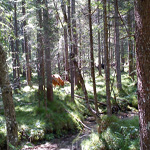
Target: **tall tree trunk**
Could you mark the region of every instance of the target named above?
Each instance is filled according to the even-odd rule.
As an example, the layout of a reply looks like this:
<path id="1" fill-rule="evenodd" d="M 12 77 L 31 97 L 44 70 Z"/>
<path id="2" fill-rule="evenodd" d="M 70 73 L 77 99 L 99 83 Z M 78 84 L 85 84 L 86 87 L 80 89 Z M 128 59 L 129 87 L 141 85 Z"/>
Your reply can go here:
<path id="1" fill-rule="evenodd" d="M 106 63 L 104 61 L 104 48 L 103 49 L 102 47 L 101 51 L 102 59 L 102 64 Z M 101 38 L 104 39 L 104 36 L 101 32 Z M 104 44 L 103 42 L 103 46 L 104 47 Z"/>
<path id="2" fill-rule="evenodd" d="M 69 69 L 68 54 L 68 40 L 67 25 L 68 21 L 67 17 L 66 8 L 66 4 L 64 3 L 67 3 L 63 1 L 65 0 L 61 0 L 61 6 L 64 18 L 64 28 L 63 26 L 64 30 L 64 35 L 65 49 L 65 79 L 68 80 L 69 80 Z"/>
<path id="3" fill-rule="evenodd" d="M 68 26 L 69 40 L 69 51 L 70 65 L 70 73 L 71 79 L 70 77 L 71 85 L 71 101 L 74 101 L 74 75 L 75 77 L 74 72 L 74 65 L 73 60 L 75 56 L 74 55 L 72 48 L 72 40 L 71 25 L 71 15 L 70 4 L 70 0 L 68 0 Z"/>
<path id="4" fill-rule="evenodd" d="M 111 33 L 111 28 L 109 27 L 111 27 L 110 23 L 111 21 L 110 17 L 111 19 L 111 14 L 110 7 L 111 3 L 110 0 L 108 0 L 108 49 L 109 55 L 109 59 L 110 61 L 111 53 L 111 35 L 110 31 Z M 110 62 L 111 64 L 111 61 Z"/>
<path id="5" fill-rule="evenodd" d="M 90 36 L 90 54 L 91 68 L 91 75 L 93 82 L 93 89 L 94 93 L 95 107 L 96 112 L 98 113 L 97 97 L 96 87 L 95 76 L 94 62 L 94 58 L 93 45 L 93 37 L 92 28 L 92 24 L 91 9 L 91 0 L 88 0 L 88 4 L 89 16 L 89 22 Z"/>
<path id="6" fill-rule="evenodd" d="M 26 27 L 26 18 L 25 17 L 26 13 L 25 4 L 25 0 L 22 0 L 22 12 L 24 17 L 23 26 L 24 41 L 24 46 L 26 61 L 26 73 L 27 83 L 30 87 L 31 85 L 31 70 L 29 60 L 29 49 L 28 45 L 27 30 L 25 29 Z"/>
<path id="7" fill-rule="evenodd" d="M 70 54 L 70 68 L 71 82 L 71 101 L 74 102 L 74 65 L 73 61 L 75 58 L 75 56 L 73 52 L 70 52 L 69 56 Z"/>
<path id="8" fill-rule="evenodd" d="M 38 74 L 39 88 L 39 95 L 44 95 L 45 89 L 44 90 L 45 84 L 45 74 L 44 70 L 45 72 L 44 65 L 44 49 L 42 29 L 43 25 L 42 27 L 43 20 L 42 22 L 42 13 L 41 4 L 42 6 L 41 0 L 37 0 L 37 19 L 38 23 L 37 36 L 37 61 Z M 40 100 L 42 99 L 39 99 L 39 108 L 40 106 Z M 44 98 L 40 96 L 38 96 L 41 98 Z"/>
<path id="9" fill-rule="evenodd" d="M 25 64 L 22 64 L 22 76 L 25 77 L 26 77 L 26 69 Z M 22 53 L 25 53 L 24 41 L 24 37 L 21 41 Z M 24 26 L 22 22 L 21 24 L 21 35 L 23 38 L 24 34 Z"/>
<path id="10" fill-rule="evenodd" d="M 0 79 L 0 86 L 2 90 L 2 96 L 4 107 L 4 112 L 6 121 L 7 133 L 7 150 L 13 149 L 10 146 L 10 144 L 16 147 L 17 147 L 18 141 L 18 129 L 17 125 L 16 118 L 15 110 L 13 101 L 11 85 L 10 86 L 9 76 L 7 70 L 8 70 L 6 62 L 6 55 L 0 44 L 0 70 L 1 74 Z"/>
<path id="11" fill-rule="evenodd" d="M 111 48 L 111 55 L 110 62 L 113 63 L 115 62 L 115 48 Z M 113 25 L 115 29 L 115 21 L 116 20 L 112 20 L 112 27 Z M 114 37 L 113 39 L 113 43 L 115 43 L 115 36 Z M 115 30 L 114 29 L 114 36 L 115 35 Z M 115 65 L 116 65 L 116 64 L 115 63 Z"/>
<path id="12" fill-rule="evenodd" d="M 128 27 L 128 32 L 129 36 L 128 41 L 128 46 L 129 60 L 129 76 L 133 79 L 134 79 L 134 75 L 133 70 L 134 72 L 133 63 L 133 45 L 131 37 L 132 33 L 132 29 L 131 14 L 131 10 L 129 10 L 127 15 Z M 129 1 L 130 3 L 130 0 Z"/>
<path id="13" fill-rule="evenodd" d="M 139 111 L 140 135 L 140 150 L 150 150 L 150 141 L 149 143 L 150 137 L 150 90 L 150 19 L 150 1 L 148 0 L 135 0 L 135 14 L 136 30 L 135 34 L 136 44 L 137 67 L 138 90 L 138 107 Z"/>
<path id="14" fill-rule="evenodd" d="M 123 69 L 121 69 L 124 73 L 124 67 L 125 59 L 124 48 L 124 44 L 122 39 L 121 44 L 121 68 Z"/>
<path id="15" fill-rule="evenodd" d="M 71 0 L 71 11 L 72 25 L 72 44 L 73 42 L 72 46 L 72 50 L 75 55 L 76 59 L 78 55 L 77 38 L 77 34 L 76 23 L 76 19 L 75 12 L 76 14 L 75 9 L 75 0 Z M 74 75 L 75 85 L 78 85 L 76 86 L 81 87 L 79 80 L 78 74 L 76 69 L 74 66 Z M 77 59 L 76 61 L 78 61 Z"/>
<path id="16" fill-rule="evenodd" d="M 106 85 L 106 89 L 107 105 L 107 114 L 110 115 L 112 114 L 111 108 L 110 95 L 110 75 L 109 60 L 108 45 L 108 36 L 107 21 L 107 17 L 106 4 L 106 0 L 103 0 L 103 12 L 104 28 L 104 47 L 105 63 L 105 75 Z"/>
<path id="17" fill-rule="evenodd" d="M 31 57 L 31 40 L 30 36 L 31 38 L 31 33 L 28 33 L 28 34 L 27 38 L 29 42 L 28 43 L 28 50 L 29 60 L 30 74 L 31 79 L 32 77 L 32 73 L 31 60 L 32 62 Z"/>
<path id="18" fill-rule="evenodd" d="M 59 76 L 61 74 L 61 70 L 59 69 L 61 68 L 60 65 L 60 54 L 59 51 L 57 55 L 58 65 L 58 70 Z"/>
<path id="19" fill-rule="evenodd" d="M 133 78 L 136 74 L 136 71 L 135 73 L 136 67 L 136 59 L 135 50 L 136 46 L 135 41 L 134 39 L 132 43 L 133 47 Z M 132 33 L 135 33 L 135 21 L 132 21 Z M 134 10 L 131 15 L 131 16 L 134 16 L 134 12 Z M 136 20 L 135 19 L 134 17 L 133 18 L 132 20 Z"/>
<path id="20" fill-rule="evenodd" d="M 13 75 L 13 80 L 15 81 L 16 80 L 16 57 L 15 53 L 16 55 L 14 47 L 14 41 L 13 37 L 11 37 L 11 41 L 10 45 L 11 45 L 12 59 Z M 14 85 L 15 83 L 14 81 Z"/>
<path id="21" fill-rule="evenodd" d="M 116 68 L 117 82 L 117 89 L 120 90 L 122 89 L 121 81 L 121 77 L 120 64 L 120 52 L 119 37 L 119 24 L 118 9 L 118 0 L 114 0 L 115 15 L 115 54 Z"/>
<path id="22" fill-rule="evenodd" d="M 17 15 L 17 11 L 16 2 L 14 2 L 14 8 L 15 14 L 14 12 L 15 23 L 14 27 L 15 31 L 15 39 L 16 37 L 15 44 L 15 48 L 16 62 L 17 63 L 16 70 L 17 76 L 16 81 L 15 85 L 16 83 L 16 87 L 18 87 L 20 89 L 21 88 L 20 83 L 20 68 L 19 53 L 19 45 L 18 34 L 18 30 Z"/>
<path id="23" fill-rule="evenodd" d="M 85 83 L 81 74 L 81 70 L 78 68 L 78 64 L 76 60 L 74 58 L 73 60 L 74 66 L 76 67 L 79 78 L 80 81 L 82 86 L 82 90 L 83 90 L 86 102 L 87 107 L 88 109 L 92 116 L 93 115 L 96 119 L 96 121 L 100 119 L 98 115 L 98 114 L 95 113 L 95 112 L 91 107 L 89 103 L 88 94 L 87 90 L 86 89 Z"/>
<path id="24" fill-rule="evenodd" d="M 81 27 L 82 29 L 81 24 L 81 19 L 79 17 L 79 43 L 80 47 L 79 54 L 79 66 L 80 70 L 82 66 L 82 31 Z"/>
<path id="25" fill-rule="evenodd" d="M 98 31 L 98 65 L 99 75 L 102 75 L 101 70 L 101 48 L 100 37 L 101 39 L 100 34 L 100 28 Z M 97 24 L 100 25 L 100 10 L 98 7 L 98 11 L 97 14 L 98 12 L 97 18 L 98 16 L 97 20 Z M 99 2 L 99 0 L 96 1 Z"/>
<path id="26" fill-rule="evenodd" d="M 75 11 L 75 0 L 71 0 L 71 9 L 72 7 L 71 12 L 72 12 L 71 15 L 72 13 L 71 19 L 72 17 L 72 37 L 73 47 L 73 51 L 75 54 L 76 56 L 78 52 L 77 49 L 77 37 L 76 24 Z"/>
<path id="27" fill-rule="evenodd" d="M 47 0 L 44 0 L 43 3 L 45 7 L 43 11 L 43 21 L 44 33 L 44 37 L 45 53 L 45 61 L 46 67 L 45 71 L 46 69 L 47 85 L 47 100 L 49 101 L 53 101 L 53 88 L 52 83 L 51 68 L 51 56 L 50 51 L 51 51 L 50 47 L 52 47 L 52 43 L 50 43 L 51 39 L 50 41 L 50 37 L 52 33 L 52 32 L 50 28 L 51 27 L 49 23 L 48 8 L 47 4 Z"/>
<path id="28" fill-rule="evenodd" d="M 15 45 L 15 41 L 13 36 L 11 36 L 10 39 L 10 48 L 12 55 L 12 62 L 13 76 L 13 86 L 15 86 L 16 76 L 17 76 L 16 69 L 17 68 L 16 65 L 16 58 Z M 15 33 L 15 23 L 14 26 L 11 26 L 12 32 L 14 30 Z M 10 21 L 12 25 L 13 23 L 13 19 L 10 18 Z M 0 21 L 2 21 L 2 19 L 0 16 Z M 14 2 L 12 2 L 12 5 L 14 5 Z M 15 12 L 14 14 L 14 19 L 15 17 Z M 1 24 L 0 27 L 1 28 L 2 28 Z M 0 11 L 2 11 L 1 9 Z"/>

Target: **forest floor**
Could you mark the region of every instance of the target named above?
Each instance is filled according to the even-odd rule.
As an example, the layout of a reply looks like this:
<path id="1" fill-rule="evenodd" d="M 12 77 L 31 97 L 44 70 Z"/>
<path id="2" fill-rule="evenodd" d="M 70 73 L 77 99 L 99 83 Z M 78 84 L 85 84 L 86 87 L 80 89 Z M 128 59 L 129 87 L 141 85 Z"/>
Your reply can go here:
<path id="1" fill-rule="evenodd" d="M 136 93 L 137 89 L 136 85 L 136 81 L 134 82 L 129 78 L 127 73 L 122 74 L 123 90 L 121 93 L 118 93 L 114 85 L 115 94 L 117 102 L 121 109 L 114 111 L 114 112 L 118 118 L 116 119 L 114 115 L 111 119 L 113 123 L 100 135 L 98 134 L 97 129 L 97 123 L 93 120 L 88 117 L 89 113 L 84 102 L 82 90 L 76 90 L 76 95 L 81 95 L 75 98 L 76 103 L 74 104 L 70 102 L 70 95 L 69 91 L 70 87 L 70 84 L 66 84 L 64 88 L 55 88 L 54 93 L 55 101 L 48 106 L 48 112 L 49 116 L 47 118 L 44 103 L 39 109 L 38 104 L 38 98 L 37 91 L 38 87 L 36 85 L 31 88 L 26 86 L 18 93 L 14 95 L 14 101 L 16 108 L 16 114 L 19 127 L 20 139 L 20 144 L 18 149 L 25 150 L 89 150 L 91 146 L 100 146 L 97 148 L 102 149 L 106 149 L 109 145 L 109 149 L 114 148 L 114 142 L 117 149 L 125 149 L 140 150 L 137 148 L 139 145 L 139 124 L 138 117 L 133 116 L 138 116 L 137 111 L 137 105 L 138 105 Z M 99 102 L 104 103 L 106 102 L 105 89 L 104 77 L 99 77 L 99 75 L 96 79 L 97 84 L 98 96 Z M 2 105 L 1 96 L 0 98 L 0 130 L 4 131 L 5 127 L 5 122 L 3 109 Z M 86 83 L 89 97 L 91 100 L 93 99 L 92 86 L 91 82 L 87 78 Z M 0 138 L 0 146 L 4 146 L 6 139 L 3 131 L 0 136 L 4 138 Z M 106 113 L 106 106 L 100 106 L 100 110 L 102 113 Z M 85 128 L 81 128 L 83 127 L 78 120 L 84 120 L 83 123 L 91 129 Z M 112 95 L 111 99 L 113 104 L 117 104 L 116 103 Z M 104 121 L 110 121 L 104 116 Z M 103 143 L 103 139 L 108 143 Z M 123 113 L 128 110 L 130 110 L 129 112 Z M 63 129 L 67 129 L 66 131 L 65 133 Z M 91 101 L 91 107 L 93 104 Z M 87 117 L 85 121 L 85 116 Z M 67 124 L 67 128 L 66 127 L 66 122 Z"/>
<path id="2" fill-rule="evenodd" d="M 93 132 L 97 132 L 97 124 L 92 117 L 88 117 L 83 123 L 88 127 L 84 127 L 83 130 L 76 134 L 71 134 L 64 137 L 63 138 L 55 139 L 50 142 L 46 141 L 43 143 L 39 143 L 38 145 L 34 146 L 34 145 L 31 147 L 26 146 L 21 150 L 81 150 L 82 148 L 81 144 L 83 140 L 88 139 L 91 133 Z M 120 112 L 117 116 L 121 119 L 132 119 L 133 117 L 138 115 L 139 114 L 130 112 L 124 113 Z"/>
<path id="3" fill-rule="evenodd" d="M 81 142 L 86 139 L 88 138 L 92 131 L 96 132 L 97 130 L 97 125 L 95 121 L 94 122 L 94 118 L 90 117 L 89 117 L 84 121 L 84 125 L 88 127 L 84 127 L 83 130 L 78 133 L 74 134 L 69 134 L 66 136 L 62 138 L 57 139 L 57 138 L 53 140 L 50 142 L 46 141 L 42 144 L 37 145 L 32 147 L 24 146 L 25 147 L 20 150 L 81 150 Z"/>

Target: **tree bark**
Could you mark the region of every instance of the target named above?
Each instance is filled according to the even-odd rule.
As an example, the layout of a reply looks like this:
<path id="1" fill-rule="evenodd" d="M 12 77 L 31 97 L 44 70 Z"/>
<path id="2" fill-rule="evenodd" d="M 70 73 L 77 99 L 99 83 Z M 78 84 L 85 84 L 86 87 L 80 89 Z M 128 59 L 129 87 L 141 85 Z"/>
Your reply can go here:
<path id="1" fill-rule="evenodd" d="M 42 26 L 43 28 L 42 23 L 43 23 L 42 18 L 41 0 L 38 0 L 37 3 L 37 19 L 38 23 L 37 36 L 37 50 L 38 56 L 37 58 L 38 62 L 37 66 L 38 68 L 38 72 L 39 88 L 39 92 L 41 95 L 44 91 L 45 79 L 44 64 L 44 46 L 43 41 Z"/>
<path id="2" fill-rule="evenodd" d="M 124 44 L 122 39 L 121 44 L 121 69 L 124 73 L 124 67 L 125 59 L 124 48 Z"/>
<path id="3" fill-rule="evenodd" d="M 12 55 L 12 60 L 13 74 L 13 78 L 14 82 L 16 79 L 16 58 L 14 44 L 14 40 L 12 36 L 10 40 L 12 40 L 10 42 L 12 43 L 10 43 Z M 15 82 L 13 83 L 15 84 Z"/>
<path id="4" fill-rule="evenodd" d="M 100 28 L 98 31 L 98 65 L 99 75 L 102 75 L 101 70 L 101 48 L 100 37 L 101 39 L 100 34 Z M 97 23 L 99 26 L 100 22 L 100 10 L 98 7 L 98 12 L 97 12 L 98 14 L 97 18 L 98 16 L 97 20 Z M 96 1 L 99 2 L 99 0 Z"/>
<path id="5" fill-rule="evenodd" d="M 50 36 L 52 35 L 52 32 L 50 28 L 51 27 L 49 23 L 48 8 L 47 4 L 47 0 L 44 0 L 43 3 L 45 7 L 43 11 L 43 21 L 44 33 L 44 37 L 45 53 L 45 61 L 46 67 L 45 71 L 46 69 L 47 85 L 47 100 L 51 102 L 52 100 L 53 102 L 53 88 L 52 83 L 51 68 L 51 55 L 50 50 L 51 52 L 50 45 L 52 48 L 52 43 L 50 43 L 50 41 L 52 42 L 52 39 L 51 41 Z"/>
<path id="6" fill-rule="evenodd" d="M 93 89 L 94 93 L 95 107 L 96 113 L 98 113 L 97 97 L 96 87 L 95 76 L 94 59 L 93 44 L 93 37 L 92 28 L 92 24 L 91 9 L 91 0 L 88 0 L 88 4 L 89 16 L 89 22 L 90 36 L 90 54 L 91 68 L 91 75 L 93 82 Z"/>
<path id="7" fill-rule="evenodd" d="M 72 37 L 73 47 L 73 51 L 75 54 L 76 56 L 78 52 L 77 49 L 77 38 L 76 25 L 75 11 L 75 0 L 72 0 L 71 3 L 71 9 L 72 7 L 71 12 L 72 12 L 71 15 L 72 13 L 71 19 L 72 17 Z"/>
<path id="8" fill-rule="evenodd" d="M 111 64 L 111 29 L 110 26 L 111 28 L 110 22 L 111 24 L 111 18 L 110 20 L 111 16 L 111 13 L 110 8 L 111 2 L 112 1 L 108 0 L 108 45 L 109 59 Z"/>
<path id="9" fill-rule="evenodd" d="M 68 22 L 66 10 L 66 5 L 64 1 L 65 0 L 61 0 L 61 6 L 64 18 L 64 27 L 63 25 L 64 31 L 64 35 L 65 49 L 65 79 L 68 80 L 69 80 L 69 69 L 68 54 L 68 40 L 67 25 Z"/>
<path id="10" fill-rule="evenodd" d="M 81 74 L 81 70 L 78 68 L 78 64 L 76 60 L 74 58 L 73 61 L 75 67 L 76 67 L 79 78 L 82 88 L 82 89 L 84 93 L 85 98 L 87 107 L 89 111 L 91 114 L 92 115 L 96 118 L 97 121 L 99 118 L 99 117 L 96 111 L 94 111 L 91 107 L 89 103 L 88 94 L 88 92 L 87 92 L 85 84 L 83 78 Z"/>
<path id="11" fill-rule="evenodd" d="M 9 76 L 7 70 L 8 70 L 6 62 L 6 55 L 0 44 L 0 70 L 1 74 L 0 79 L 0 86 L 2 90 L 2 96 L 4 107 L 4 112 L 6 121 L 7 133 L 7 150 L 9 150 L 11 149 L 10 144 L 16 147 L 17 147 L 18 141 L 18 129 L 16 119 L 15 109 L 14 106 L 12 94 L 12 90 L 10 85 Z"/>
<path id="12" fill-rule="evenodd" d="M 76 6 L 75 5 L 75 0 L 71 0 L 71 11 L 72 25 L 72 50 L 75 55 L 76 58 L 78 58 L 77 55 L 78 57 L 78 53 L 77 40 L 77 34 L 76 23 L 76 19 L 75 12 L 76 14 L 75 10 Z M 77 87 L 81 87 L 79 80 L 78 74 L 76 69 L 74 66 L 74 78 L 75 82 L 74 80 L 75 85 L 77 85 Z M 76 61 L 78 61 L 77 59 Z"/>
<path id="13" fill-rule="evenodd" d="M 39 108 L 40 106 L 40 102 L 43 98 L 45 94 L 45 75 L 44 60 L 44 49 L 43 32 L 42 28 L 43 26 L 42 13 L 41 4 L 42 6 L 41 0 L 37 0 L 37 4 L 36 2 L 37 6 L 36 5 L 37 9 L 37 20 L 38 24 L 37 29 L 37 65 L 38 77 L 39 87 L 38 91 L 39 97 Z"/>
<path id="14" fill-rule="evenodd" d="M 115 16 L 114 14 L 115 18 L 115 54 L 116 68 L 117 82 L 117 89 L 120 90 L 122 89 L 121 81 L 121 77 L 120 62 L 120 52 L 119 37 L 119 24 L 118 9 L 118 0 L 114 0 Z"/>
<path id="15" fill-rule="evenodd" d="M 108 45 L 108 36 L 107 21 L 107 17 L 106 4 L 106 0 L 103 0 L 103 13 L 104 29 L 104 47 L 105 63 L 105 75 L 106 85 L 106 89 L 107 105 L 107 114 L 110 115 L 112 114 L 111 108 L 110 95 L 110 75 L 109 60 Z"/>
<path id="16" fill-rule="evenodd" d="M 69 42 L 69 51 L 70 65 L 70 75 L 71 89 L 71 101 L 75 102 L 74 101 L 74 75 L 75 77 L 74 70 L 74 65 L 73 60 L 75 56 L 72 49 L 72 39 L 71 24 L 71 11 L 70 4 L 70 0 L 68 0 L 68 28 Z"/>
<path id="17" fill-rule="evenodd" d="M 25 77 L 26 77 L 26 69 L 25 64 L 22 64 L 22 76 Z M 24 41 L 24 37 L 21 41 L 22 53 L 25 53 Z M 21 24 L 21 35 L 23 38 L 24 34 L 24 26 L 22 22 Z"/>
<path id="18" fill-rule="evenodd" d="M 70 68 L 71 82 L 71 101 L 74 102 L 74 65 L 73 60 L 75 57 L 74 53 L 71 51 L 69 55 L 70 55 Z"/>
<path id="19" fill-rule="evenodd" d="M 135 17 L 136 29 L 135 33 L 136 45 L 137 67 L 137 73 L 138 85 L 137 83 L 138 89 L 138 104 L 139 114 L 140 132 L 140 149 L 143 150 L 150 150 L 150 141 L 149 143 L 150 135 L 150 88 L 150 20 L 149 22 L 150 14 L 150 1 L 148 0 L 135 0 Z"/>
<path id="20" fill-rule="evenodd" d="M 17 67 L 16 65 L 16 73 L 17 77 L 15 81 L 16 87 L 20 89 L 21 88 L 20 83 L 20 67 L 19 52 L 19 47 L 18 32 L 18 28 L 17 15 L 17 11 L 16 2 L 14 2 L 14 12 L 15 10 L 14 14 L 15 22 L 14 28 L 15 32 L 15 39 L 16 37 L 15 44 L 15 49 L 16 63 Z"/>
<path id="21" fill-rule="evenodd" d="M 27 83 L 30 87 L 31 85 L 31 70 L 29 60 L 29 49 L 28 45 L 27 30 L 25 29 L 26 27 L 26 23 L 27 25 L 25 15 L 26 15 L 25 2 L 25 0 L 22 0 L 22 12 L 24 17 L 23 26 L 24 41 L 24 46 L 26 61 L 26 73 Z"/>
<path id="22" fill-rule="evenodd" d="M 129 76 L 133 79 L 134 79 L 134 75 L 133 70 L 134 72 L 133 61 L 133 43 L 131 42 L 133 42 L 131 38 L 132 32 L 132 27 L 131 16 L 132 18 L 131 14 L 131 10 L 129 10 L 127 15 L 128 27 L 128 32 L 129 36 L 128 41 L 128 48 L 129 62 Z M 130 3 L 130 0 L 129 1 Z"/>
<path id="23" fill-rule="evenodd" d="M 61 73 L 60 67 L 61 69 L 60 64 L 60 53 L 58 52 L 57 56 L 58 66 L 58 70 L 59 76 Z"/>
<path id="24" fill-rule="evenodd" d="M 79 67 L 81 70 L 82 64 L 82 32 L 81 19 L 79 17 L 79 43 L 80 47 L 79 52 Z"/>

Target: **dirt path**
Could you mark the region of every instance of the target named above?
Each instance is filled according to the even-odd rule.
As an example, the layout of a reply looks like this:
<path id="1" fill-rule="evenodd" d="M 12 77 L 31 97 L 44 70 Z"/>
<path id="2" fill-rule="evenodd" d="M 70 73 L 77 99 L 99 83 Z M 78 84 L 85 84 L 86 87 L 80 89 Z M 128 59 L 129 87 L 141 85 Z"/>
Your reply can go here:
<path id="1" fill-rule="evenodd" d="M 91 118 L 88 118 L 84 123 L 87 127 L 91 128 L 91 130 L 86 128 L 83 129 L 80 133 L 73 135 L 69 135 L 66 137 L 58 139 L 55 139 L 51 142 L 46 142 L 43 144 L 42 144 L 35 146 L 31 147 L 25 146 L 25 147 L 21 149 L 24 150 L 81 150 L 81 142 L 85 139 L 87 139 L 92 131 L 92 130 L 96 131 L 97 129 L 97 125 L 95 121 Z"/>
<path id="2" fill-rule="evenodd" d="M 58 139 L 54 139 L 54 140 L 50 142 L 46 142 L 43 144 L 42 144 L 35 146 L 31 147 L 33 148 L 29 147 L 25 147 L 21 150 L 81 150 L 81 142 L 89 137 L 90 133 L 93 131 L 97 132 L 97 125 L 93 118 L 92 117 L 88 117 L 87 120 L 84 121 L 84 124 L 88 127 L 92 129 L 84 128 L 80 133 L 73 135 L 67 135 L 66 137 Z M 127 113 L 120 113 L 116 116 L 118 116 L 118 118 L 123 119 L 131 119 L 135 116 L 137 116 L 137 113 L 133 113 L 129 112 Z"/>

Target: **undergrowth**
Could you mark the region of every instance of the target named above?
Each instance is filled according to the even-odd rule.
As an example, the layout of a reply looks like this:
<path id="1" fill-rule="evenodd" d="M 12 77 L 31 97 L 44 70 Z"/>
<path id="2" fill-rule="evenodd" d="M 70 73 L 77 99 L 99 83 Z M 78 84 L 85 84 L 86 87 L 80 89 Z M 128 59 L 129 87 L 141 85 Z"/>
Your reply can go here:
<path id="1" fill-rule="evenodd" d="M 64 136 L 69 133 L 75 133 L 82 128 L 82 127 L 78 120 L 83 120 L 84 118 L 82 114 L 83 110 L 86 110 L 85 106 L 79 103 L 75 100 L 76 104 L 70 101 L 70 96 L 65 95 L 62 91 L 64 89 L 57 89 L 57 87 L 54 91 L 54 101 L 49 103 L 48 101 L 47 103 L 47 107 L 45 107 L 44 98 L 40 103 L 40 107 L 38 106 L 39 102 L 38 101 L 37 88 L 38 87 L 34 86 L 31 88 L 27 86 L 16 94 L 12 94 L 14 95 L 14 101 L 16 113 L 16 117 L 18 124 L 18 130 L 19 142 L 25 142 L 23 143 L 29 142 L 34 143 L 45 140 L 49 141 L 50 140 Z M 1 111 L 0 118 L 0 147 L 3 148 L 6 144 L 6 134 L 5 121 L 4 114 L 3 110 L 0 110 Z"/>
<path id="2" fill-rule="evenodd" d="M 89 139 L 83 141 L 81 145 L 82 149 L 83 150 L 139 150 L 139 124 L 138 117 L 135 117 L 131 119 L 120 119 L 116 117 L 112 116 L 113 117 L 104 117 L 103 119 L 104 123 L 109 122 L 109 126 L 100 134 L 96 133 L 93 132 L 90 136 Z"/>
<path id="3" fill-rule="evenodd" d="M 18 129 L 19 141 L 22 142 L 30 141 L 35 143 L 43 140 L 47 140 L 47 141 L 64 136 L 70 132 L 76 132 L 82 128 L 82 126 L 79 122 L 79 120 L 83 120 L 89 113 L 88 109 L 86 108 L 86 104 L 84 98 L 84 92 L 80 89 L 75 89 L 75 95 L 81 96 L 81 98 L 75 97 L 75 103 L 71 101 L 70 93 L 69 92 L 70 88 L 70 84 L 66 84 L 64 88 L 58 88 L 54 89 L 54 102 L 47 102 L 47 108 L 43 98 L 40 102 L 40 108 L 39 105 L 38 97 L 37 93 L 38 87 L 34 85 L 30 88 L 29 86 L 25 86 L 17 93 L 13 94 L 17 120 L 18 124 Z M 114 117 L 110 119 L 111 118 L 104 117 L 102 122 L 106 122 L 109 124 L 105 130 L 100 135 L 97 133 L 92 133 L 89 139 L 82 142 L 82 150 L 114 150 L 118 149 L 125 150 L 129 149 L 132 150 L 138 150 L 139 144 L 139 137 L 138 118 L 136 117 L 132 119 L 119 119 Z M 116 87 L 116 79 L 111 76 L 111 83 L 113 83 L 113 93 L 111 87 L 111 101 L 113 105 L 117 102 L 121 109 L 118 111 L 123 111 L 125 112 L 129 110 L 136 111 L 137 109 L 136 82 L 129 78 L 126 72 L 122 74 L 122 90 L 118 91 Z M 105 80 L 104 76 L 98 76 L 96 73 L 96 77 L 97 93 L 98 101 L 106 104 L 106 92 Z M 3 109 L 0 109 L 0 147 L 4 147 L 6 144 L 6 132 L 4 114 Z M 88 93 L 89 99 L 94 99 L 93 95 L 93 91 L 92 82 L 89 78 L 85 78 L 85 82 Z M 106 106 L 99 105 L 99 111 L 106 114 Z M 91 105 L 94 109 L 94 104 L 91 100 Z M 114 96 L 116 96 L 116 101 L 114 100 Z"/>
<path id="4" fill-rule="evenodd" d="M 120 119 L 115 116 L 113 116 L 109 117 L 104 115 L 102 118 L 100 126 L 104 126 L 104 130 L 99 134 L 94 132 L 88 137 L 90 138 L 83 141 L 82 140 L 81 149 L 84 150 L 139 150 L 139 123 L 138 116 L 132 117 L 133 118 L 128 118 Z M 128 76 L 128 72 L 124 72 L 122 75 L 122 90 L 118 91 L 116 87 L 116 80 L 115 78 L 111 76 L 111 82 L 113 85 L 111 89 L 111 97 L 112 107 L 117 102 L 121 110 L 117 110 L 119 111 L 116 113 L 120 113 L 120 111 L 126 112 L 127 113 L 129 111 L 133 112 L 137 112 L 138 106 L 137 93 L 136 95 L 137 87 L 137 83 L 136 78 L 135 76 L 135 80 L 133 80 Z M 96 84 L 97 82 L 99 88 L 97 89 L 98 101 L 101 102 L 106 103 L 106 95 L 105 88 L 106 88 L 102 81 L 104 81 L 105 80 L 103 76 L 96 76 Z M 90 92 L 90 99 L 94 99 L 92 92 Z M 106 108 L 103 108 L 103 113 L 106 113 Z M 116 100 L 114 100 L 114 97 L 116 97 Z M 114 92 L 112 92 L 113 89 Z"/>

